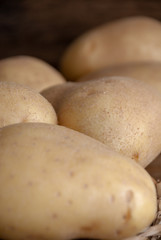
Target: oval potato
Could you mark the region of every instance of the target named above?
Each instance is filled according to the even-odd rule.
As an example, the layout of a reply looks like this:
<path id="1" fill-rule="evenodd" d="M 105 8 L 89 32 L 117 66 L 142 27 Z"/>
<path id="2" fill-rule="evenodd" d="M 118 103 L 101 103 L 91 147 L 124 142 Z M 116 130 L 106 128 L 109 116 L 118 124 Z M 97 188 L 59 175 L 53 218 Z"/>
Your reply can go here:
<path id="1" fill-rule="evenodd" d="M 65 82 L 65 80 L 62 74 L 58 72 L 55 68 L 51 66 L 46 62 L 40 59 L 34 57 L 28 56 L 15 56 L 0 60 L 0 81 L 10 81 L 25 85 L 38 91 L 39 92 L 44 89 L 54 85 L 61 84 Z"/>
<path id="2" fill-rule="evenodd" d="M 80 81 L 87 81 L 105 77 L 116 76 L 128 77 L 137 79 L 149 84 L 152 86 L 160 92 L 161 92 L 161 62 L 157 62 L 153 61 L 155 62 L 142 62 L 127 64 L 121 64 L 123 65 L 109 67 L 99 70 L 77 80 Z"/>
<path id="3" fill-rule="evenodd" d="M 161 98 L 160 94 L 148 85 L 138 80 L 120 77 L 108 77 L 93 81 L 89 81 L 80 83 L 76 83 L 65 93 L 63 98 L 60 98 L 57 111 L 58 120 L 59 124 L 81 132 L 90 136 L 102 142 L 116 151 L 120 152 L 133 159 L 144 167 L 154 160 L 161 150 Z"/>
<path id="4" fill-rule="evenodd" d="M 0 130 L 0 199 L 0 237 L 5 239 L 14 240 L 28 240 L 26 239 L 47 240 L 51 239 L 60 240 L 67 240 L 77 238 L 122 239 L 136 234 L 152 223 L 155 217 L 157 206 L 155 186 L 149 174 L 140 166 L 130 159 L 123 156 L 110 150 L 103 144 L 87 136 L 62 126 L 37 123 L 23 123 L 5 127 Z"/>
<path id="5" fill-rule="evenodd" d="M 68 80 L 75 80 L 87 74 L 108 66 L 144 61 L 161 61 L 161 25 L 160 21 L 154 19 L 149 17 L 139 16 L 134 17 L 129 17 L 113 21 L 98 27 L 84 34 L 74 41 L 66 50 L 63 56 L 62 56 L 60 64 L 62 71 Z"/>
<path id="6" fill-rule="evenodd" d="M 16 123 L 25 122 L 44 122 L 54 124 L 58 123 L 57 122 L 57 117 L 54 109 L 50 103 L 42 96 L 36 91 L 34 91 L 34 90 L 19 84 L 12 82 L 6 82 L 0 81 L 0 127 L 4 127 L 4 126 Z"/>

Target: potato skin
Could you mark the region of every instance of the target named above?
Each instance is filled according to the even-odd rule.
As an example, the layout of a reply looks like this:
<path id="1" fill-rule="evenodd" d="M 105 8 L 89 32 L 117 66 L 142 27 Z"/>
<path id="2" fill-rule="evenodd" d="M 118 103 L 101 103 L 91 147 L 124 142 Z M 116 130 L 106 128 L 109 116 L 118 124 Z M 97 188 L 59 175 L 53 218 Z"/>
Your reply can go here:
<path id="1" fill-rule="evenodd" d="M 92 73 L 85 76 L 77 80 L 81 82 L 83 81 L 87 81 L 105 77 L 116 76 L 128 77 L 137 79 L 149 84 L 159 91 L 161 94 L 161 77 L 160 79 L 161 73 L 161 62 L 157 62 L 153 61 L 154 62 L 142 62 L 126 64 L 119 65 L 105 68 Z"/>
<path id="2" fill-rule="evenodd" d="M 135 160 L 145 168 L 160 153 L 161 147 L 161 98 L 160 94 L 148 85 L 140 81 L 134 79 L 119 77 L 108 77 L 92 81 L 77 83 L 68 91 L 60 101 L 57 113 L 59 124 L 81 132 L 94 138 L 102 142 L 114 150 L 123 154 Z"/>
<path id="3" fill-rule="evenodd" d="M 0 127 L 4 127 L 4 126 L 16 123 L 25 122 L 43 122 L 53 124 L 57 124 L 57 117 L 54 109 L 48 101 L 36 91 L 34 91 L 34 90 L 19 84 L 12 82 L 3 82 L 3 80 L 0 84 Z"/>
<path id="4" fill-rule="evenodd" d="M 121 64 L 128 63 L 144 61 L 161 61 L 161 26 L 160 22 L 152 18 L 141 16 L 135 17 L 129 17 L 117 20 L 98 27 L 84 34 L 74 41 L 67 49 L 62 57 L 60 64 L 61 65 L 61 69 L 65 76 L 70 80 L 75 80 L 87 74 L 95 71 L 104 67 Z"/>
<path id="5" fill-rule="evenodd" d="M 55 68 L 51 66 L 46 62 L 40 59 L 34 57 L 28 56 L 14 56 L 4 59 L 0 60 L 0 81 L 9 81 L 19 83 L 34 89 L 39 92 L 46 88 L 47 88 L 54 85 L 61 84 L 65 82 L 65 80 L 62 74 L 58 72 Z"/>
<path id="6" fill-rule="evenodd" d="M 77 238 L 120 239 L 136 234 L 149 225 L 155 217 L 156 211 L 156 192 L 154 184 L 148 173 L 140 166 L 130 159 L 123 156 L 110 150 L 103 144 L 87 136 L 67 128 L 61 126 L 39 123 L 22 123 L 5 127 L 0 130 L 0 165 L 0 237 L 5 239 L 18 240 L 36 239 L 37 240 L 65 240 Z"/>

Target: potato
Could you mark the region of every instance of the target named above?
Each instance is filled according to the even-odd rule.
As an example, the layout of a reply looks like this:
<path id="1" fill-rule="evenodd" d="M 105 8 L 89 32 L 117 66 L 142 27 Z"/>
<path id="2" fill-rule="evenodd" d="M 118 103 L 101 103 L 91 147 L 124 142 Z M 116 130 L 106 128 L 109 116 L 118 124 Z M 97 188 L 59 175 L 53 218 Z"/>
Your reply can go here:
<path id="1" fill-rule="evenodd" d="M 34 57 L 28 56 L 13 56 L 15 57 L 11 57 L 1 60 L 0 63 L 0 81 L 12 81 L 21 84 L 25 85 L 38 91 L 38 92 L 53 85 L 61 84 L 65 82 L 65 80 L 63 76 L 54 68 L 44 61 Z"/>
<path id="2" fill-rule="evenodd" d="M 160 179 L 161 181 L 161 154 L 149 165 L 148 165 L 146 169 L 151 176 L 155 179 L 158 180 L 156 179 Z"/>
<path id="3" fill-rule="evenodd" d="M 113 21 L 98 27 L 84 34 L 74 41 L 67 49 L 62 57 L 60 64 L 62 71 L 67 78 L 71 80 L 75 80 L 87 74 L 107 66 L 117 65 L 126 63 L 130 63 L 144 61 L 161 61 L 161 23 L 158 21 L 152 18 L 140 16 L 136 17 L 129 17 Z"/>
<path id="4" fill-rule="evenodd" d="M 125 64 L 117 66 L 109 67 L 99 70 L 86 76 L 79 79 L 77 80 L 80 81 L 86 81 L 93 80 L 99 78 L 113 76 L 124 76 L 133 78 L 144 81 L 154 87 L 161 92 L 161 62 L 139 62 L 137 63 Z"/>
<path id="5" fill-rule="evenodd" d="M 70 82 L 65 82 L 67 83 L 56 85 L 55 87 L 55 85 L 46 89 L 41 92 L 41 95 L 47 99 L 52 105 L 56 111 L 58 110 L 58 106 L 61 98 L 63 98 L 64 94 L 69 90 L 69 92 L 74 83 Z"/>
<path id="6" fill-rule="evenodd" d="M 67 240 L 77 238 L 122 239 L 129 236 L 135 235 L 149 225 L 154 220 L 157 208 L 155 187 L 151 178 L 146 171 L 132 160 L 110 150 L 103 144 L 85 135 L 62 126 L 38 123 L 22 123 L 5 127 L 0 130 L 0 199 L 0 237 L 5 239 L 18 240 Z"/>
<path id="7" fill-rule="evenodd" d="M 60 101 L 58 105 L 57 114 L 59 124 L 81 132 L 94 138 L 104 143 L 112 149 L 125 155 L 135 160 L 145 168 L 161 151 L 161 97 L 159 93 L 149 85 L 131 78 L 115 77 L 108 77 L 101 79 L 74 84 L 64 95 L 64 98 L 60 97 Z"/>
<path id="8" fill-rule="evenodd" d="M 48 101 L 36 91 L 34 91 L 34 90 L 16 83 L 10 82 L 0 82 L 0 127 L 4 127 L 4 126 L 16 123 L 25 122 L 43 122 L 47 123 L 56 124 L 57 122 L 57 117 L 54 109 Z"/>

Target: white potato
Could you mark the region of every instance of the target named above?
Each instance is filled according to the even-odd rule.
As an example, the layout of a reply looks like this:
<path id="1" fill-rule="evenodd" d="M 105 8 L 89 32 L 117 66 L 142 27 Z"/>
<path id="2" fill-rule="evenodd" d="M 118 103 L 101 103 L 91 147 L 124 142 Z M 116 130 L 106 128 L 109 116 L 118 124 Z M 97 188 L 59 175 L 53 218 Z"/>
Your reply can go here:
<path id="1" fill-rule="evenodd" d="M 112 66 L 121 64 L 139 62 L 144 61 L 161 61 L 161 23 L 157 20 L 149 17 L 141 16 L 137 16 L 133 17 L 129 17 L 116 20 L 105 24 L 96 28 L 85 33 L 81 36 L 76 39 L 66 50 L 63 55 L 61 59 L 61 69 L 67 79 L 71 80 L 75 80 L 87 74 L 108 66 Z"/>
<path id="2" fill-rule="evenodd" d="M 120 239 L 137 234 L 146 227 L 151 224 L 155 217 L 157 206 L 155 186 L 149 174 L 140 166 L 132 160 L 110 150 L 103 144 L 85 135 L 62 126 L 38 123 L 22 123 L 5 127 L 0 130 L 0 237 L 9 240 L 66 240 L 77 238 Z"/>
<path id="3" fill-rule="evenodd" d="M 0 81 L 10 81 L 25 85 L 38 91 L 39 92 L 46 88 L 47 88 L 54 85 L 61 84 L 65 82 L 65 80 L 62 74 L 57 70 L 46 62 L 38 58 L 29 56 L 14 56 L 12 57 L 11 57 L 0 60 Z"/>
<path id="4" fill-rule="evenodd" d="M 112 149 L 126 155 L 136 161 L 144 167 L 146 167 L 150 162 L 154 160 L 161 150 L 161 97 L 160 93 L 147 84 L 138 80 L 124 77 L 108 77 L 106 78 L 101 78 L 94 81 L 90 81 L 73 84 L 60 99 L 57 104 L 57 115 L 59 124 L 73 129 L 88 135 L 102 142 Z"/>
<path id="5" fill-rule="evenodd" d="M 12 82 L 1 82 L 0 80 L 0 127 L 4 127 L 4 126 L 16 123 L 25 122 L 44 122 L 53 124 L 57 124 L 57 117 L 54 109 L 50 103 L 41 95 L 36 91 L 34 91 L 34 90 L 19 84 Z"/>

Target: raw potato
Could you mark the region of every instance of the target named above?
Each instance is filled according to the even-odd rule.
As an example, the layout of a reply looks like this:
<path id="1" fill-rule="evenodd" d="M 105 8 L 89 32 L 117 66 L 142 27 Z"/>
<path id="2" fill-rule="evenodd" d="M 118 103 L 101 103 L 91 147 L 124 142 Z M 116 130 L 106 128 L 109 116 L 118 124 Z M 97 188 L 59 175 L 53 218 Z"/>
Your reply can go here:
<path id="1" fill-rule="evenodd" d="M 138 80 L 128 78 L 116 77 L 109 77 L 101 79 L 73 84 L 69 92 L 69 89 L 60 100 L 57 111 L 58 120 L 59 124 L 81 132 L 94 138 L 104 143 L 112 149 L 125 155 L 135 160 L 145 168 L 161 151 L 161 98 L 160 93 L 147 84 L 144 83 Z"/>
<path id="2" fill-rule="evenodd" d="M 66 82 L 66 83 L 59 85 L 53 86 L 49 88 L 44 90 L 41 92 L 42 96 L 46 98 L 52 105 L 56 111 L 58 110 L 60 99 L 63 98 L 64 94 L 66 94 L 68 90 L 70 91 L 72 85 L 73 87 L 74 83 L 70 82 Z"/>
<path id="3" fill-rule="evenodd" d="M 156 211 L 156 194 L 155 187 L 151 178 L 147 172 L 140 166 L 130 159 L 113 152 L 100 142 L 80 133 L 64 127 L 56 125 L 33 123 L 19 124 L 6 127 L 0 130 L 0 199 L 0 237 L 5 239 L 14 240 L 67 240 L 77 238 L 119 239 L 136 234 L 152 223 L 155 217 Z"/>
<path id="4" fill-rule="evenodd" d="M 89 73 L 108 66 L 116 65 L 141 61 L 161 61 L 161 23 L 153 18 L 146 17 L 140 16 L 142 17 L 136 17 L 130 17 L 114 21 L 98 27 L 88 32 L 81 36 L 70 45 L 62 57 L 61 62 L 61 67 L 62 71 L 67 78 L 71 80 L 75 80 Z"/>
<path id="5" fill-rule="evenodd" d="M 42 122 L 54 124 L 57 124 L 57 117 L 54 109 L 50 103 L 42 96 L 36 91 L 34 91 L 34 90 L 19 84 L 11 82 L 0 82 L 0 128 L 11 124 L 23 122 Z"/>
<path id="6" fill-rule="evenodd" d="M 50 86 L 64 83 L 65 81 L 64 77 L 54 68 L 44 61 L 40 59 L 34 57 L 28 56 L 15 56 L 13 57 L 7 58 L 0 61 L 0 81 L 11 81 L 28 86 L 38 91 L 39 92 L 44 89 L 50 87 Z"/>
<path id="7" fill-rule="evenodd" d="M 134 78 L 140 80 L 149 84 L 154 87 L 161 92 L 161 62 L 139 62 L 137 63 L 125 64 L 117 66 L 109 67 L 106 68 L 95 72 L 88 75 L 82 78 L 78 79 L 78 81 L 87 81 L 96 79 L 104 77 L 115 76 L 122 76 Z"/>

